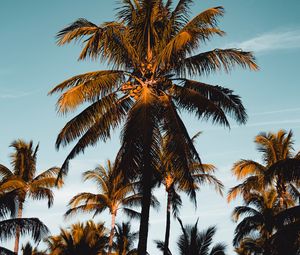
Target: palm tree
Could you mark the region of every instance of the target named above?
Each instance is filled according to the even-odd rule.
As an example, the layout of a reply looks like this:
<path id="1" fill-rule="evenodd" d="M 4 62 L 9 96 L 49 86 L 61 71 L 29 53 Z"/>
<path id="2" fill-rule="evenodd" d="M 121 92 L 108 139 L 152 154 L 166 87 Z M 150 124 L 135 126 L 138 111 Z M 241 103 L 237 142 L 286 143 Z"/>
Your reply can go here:
<path id="1" fill-rule="evenodd" d="M 270 243 L 270 239 L 273 234 L 275 230 L 275 217 L 281 210 L 277 193 L 274 189 L 267 192 L 267 191 L 261 194 L 257 192 L 253 192 L 245 198 L 245 206 L 236 206 L 232 214 L 233 219 L 236 223 L 241 217 L 244 217 L 242 221 L 236 226 L 234 239 L 233 240 L 233 244 L 236 248 L 244 238 L 258 231 L 260 235 L 260 240 L 263 244 L 262 246 L 265 253 L 263 254 L 270 254 L 271 248 Z M 253 205 L 255 207 L 250 207 Z"/>
<path id="2" fill-rule="evenodd" d="M 234 246 L 238 248 L 246 242 L 248 249 L 253 252 L 254 249 L 264 251 L 257 254 L 271 255 L 293 254 L 298 249 L 300 241 L 299 239 L 300 229 L 300 206 L 291 207 L 287 209 L 281 207 L 280 198 L 276 190 L 273 189 L 262 193 L 252 192 L 245 199 L 245 205 L 236 207 L 233 212 L 233 217 L 234 221 L 238 221 L 242 216 L 243 218 L 237 226 L 235 230 L 235 236 L 233 242 Z M 252 239 L 251 245 L 249 245 L 249 238 L 254 233 L 259 233 L 258 237 Z"/>
<path id="3" fill-rule="evenodd" d="M 92 221 L 89 221 L 85 223 L 80 223 L 74 224 L 68 229 L 62 229 L 59 235 L 50 237 L 46 240 L 48 248 L 47 250 L 49 251 L 51 255 L 87 255 L 85 254 L 94 255 L 102 255 L 106 254 L 105 250 L 107 246 L 108 239 L 106 230 L 103 223 L 99 223 L 97 224 Z"/>
<path id="4" fill-rule="evenodd" d="M 165 245 L 164 255 L 168 255 L 171 219 L 171 210 L 173 210 L 173 215 L 176 219 L 179 212 L 179 208 L 182 204 L 182 201 L 178 191 L 182 191 L 186 193 L 194 203 L 196 207 L 196 191 L 200 189 L 200 186 L 207 183 L 215 186 L 215 188 L 222 196 L 223 185 L 212 173 L 216 170 L 215 166 L 208 164 L 191 164 L 190 167 L 189 175 L 182 175 L 183 171 L 173 164 L 172 159 L 172 155 L 168 155 L 166 147 L 169 142 L 166 140 L 164 140 L 162 146 L 160 159 L 162 163 L 159 169 L 160 174 L 161 178 L 160 182 L 164 184 L 167 195 L 166 225 L 164 245 Z M 193 142 L 200 132 L 191 138 Z"/>
<path id="5" fill-rule="evenodd" d="M 263 165 L 253 160 L 247 160 L 243 159 L 235 163 L 232 169 L 233 174 L 237 177 L 238 180 L 245 179 L 242 183 L 230 189 L 228 196 L 228 202 L 235 198 L 238 194 L 242 194 L 244 197 L 253 190 L 262 191 L 265 189 L 267 179 L 270 184 L 275 185 L 280 199 L 281 206 L 285 206 L 287 209 L 287 205 L 292 199 L 292 193 L 295 193 L 295 186 L 291 182 L 296 180 L 284 178 L 283 174 L 288 175 L 288 174 L 292 175 L 292 167 L 286 167 L 284 173 L 278 174 L 274 169 L 281 162 L 298 162 L 299 167 L 300 165 L 296 158 L 300 158 L 299 153 L 295 155 L 293 153 L 293 135 L 292 131 L 287 132 L 283 130 L 280 130 L 276 133 L 262 133 L 255 137 L 255 142 L 257 145 L 258 151 L 262 153 Z"/>
<path id="6" fill-rule="evenodd" d="M 82 212 L 94 212 L 94 216 L 101 213 L 105 210 L 108 209 L 111 216 L 111 228 L 109 240 L 109 253 L 111 253 L 115 227 L 115 221 L 118 211 L 121 210 L 128 215 L 132 217 L 138 217 L 139 213 L 126 206 L 140 205 L 142 196 L 140 193 L 134 193 L 134 184 L 130 183 L 124 185 L 123 179 L 121 174 L 116 174 L 114 167 L 108 159 L 107 164 L 107 169 L 100 165 L 93 170 L 83 173 L 84 181 L 90 180 L 96 183 L 96 184 L 99 189 L 99 194 L 88 193 L 86 192 L 75 195 L 69 203 L 70 209 L 66 212 L 65 216 L 70 216 Z M 153 195 L 151 203 L 154 207 L 159 206 L 159 203 Z"/>
<path id="7" fill-rule="evenodd" d="M 226 247 L 223 243 L 218 243 L 210 248 L 216 231 L 216 227 L 210 227 L 205 231 L 199 233 L 198 226 L 198 220 L 193 226 L 187 225 L 189 226 L 183 226 L 182 221 L 178 218 L 181 227 L 182 233 L 178 239 L 177 243 L 178 249 L 180 255 L 225 255 L 225 251 Z M 164 248 L 165 246 L 163 242 L 157 241 L 157 246 L 160 250 L 164 252 Z M 168 255 L 172 255 L 172 253 L 168 249 Z"/>
<path id="8" fill-rule="evenodd" d="M 11 162 L 13 170 L 8 169 L 5 165 L 0 165 L 0 174 L 2 178 L 0 187 L 3 192 L 4 188 L 8 193 L 16 192 L 18 204 L 18 209 L 17 218 L 22 218 L 24 203 L 27 197 L 38 200 L 43 199 L 47 199 L 49 208 L 53 203 L 53 194 L 51 189 L 55 186 L 58 173 L 60 169 L 56 167 L 51 168 L 43 172 L 36 176 L 36 158 L 38 149 L 37 145 L 34 149 L 32 140 L 28 143 L 22 140 L 17 140 L 12 142 L 11 147 L 13 147 L 15 151 L 11 156 L 12 160 Z M 17 227 L 16 232 L 14 252 L 17 254 L 19 249 L 19 242 L 21 230 Z M 59 188 L 62 184 L 61 179 L 58 183 Z"/>
<path id="9" fill-rule="evenodd" d="M 24 247 L 23 245 L 21 249 L 22 251 L 22 255 L 45 255 L 48 254 L 44 251 L 39 251 L 36 246 L 35 249 L 28 241 Z"/>
<path id="10" fill-rule="evenodd" d="M 6 240 L 15 236 L 19 230 L 20 235 L 26 235 L 30 234 L 32 238 L 35 242 L 39 241 L 49 233 L 48 228 L 37 218 L 15 218 L 17 203 L 16 196 L 14 192 L 0 193 L 0 219 L 2 219 L 0 222 L 0 240 Z M 3 247 L 0 247 L 0 254 L 11 255 L 16 253 L 9 250 Z M 11 219 L 6 219 L 8 215 Z"/>
<path id="11" fill-rule="evenodd" d="M 170 0 L 123 0 L 118 12 L 116 21 L 103 23 L 99 26 L 85 19 L 79 19 L 59 32 L 57 36 L 59 46 L 86 37 L 79 59 L 100 59 L 113 67 L 109 70 L 95 71 L 75 76 L 56 86 L 50 93 L 62 93 L 57 103 L 59 112 L 66 114 L 87 101 L 90 105 L 66 124 L 59 134 L 56 143 L 56 147 L 78 140 L 62 165 L 61 175 L 66 174 L 68 169 L 68 162 L 89 145 L 95 145 L 98 140 L 105 141 L 110 138 L 111 132 L 124 123 L 121 140 L 121 148 L 118 154 L 117 169 L 126 172 L 126 178 L 142 178 L 143 195 L 139 242 L 139 255 L 145 255 L 147 246 L 148 224 L 152 185 L 153 173 L 158 164 L 159 146 L 159 138 L 162 133 L 167 134 L 172 142 L 168 147 L 181 168 L 188 172 L 190 162 L 200 162 L 199 156 L 179 115 L 178 108 L 195 114 L 199 118 L 210 119 L 215 123 L 229 126 L 227 113 L 241 124 L 246 123 L 246 114 L 240 98 L 229 89 L 192 80 L 196 76 L 202 76 L 222 70 L 228 71 L 237 66 L 254 70 L 258 69 L 252 53 L 236 49 L 217 49 L 193 55 L 200 45 L 216 35 L 221 36 L 225 33 L 217 27 L 218 19 L 224 12 L 222 7 L 211 8 L 190 19 L 189 14 L 192 0 L 179 0 L 177 4 Z"/>
<path id="12" fill-rule="evenodd" d="M 113 245 L 116 252 L 116 255 L 136 255 L 137 251 L 134 247 L 134 244 L 137 239 L 138 235 L 138 232 L 132 232 L 131 229 L 130 223 L 128 222 L 124 223 L 124 222 L 121 224 L 116 224 L 115 231 L 115 240 Z"/>

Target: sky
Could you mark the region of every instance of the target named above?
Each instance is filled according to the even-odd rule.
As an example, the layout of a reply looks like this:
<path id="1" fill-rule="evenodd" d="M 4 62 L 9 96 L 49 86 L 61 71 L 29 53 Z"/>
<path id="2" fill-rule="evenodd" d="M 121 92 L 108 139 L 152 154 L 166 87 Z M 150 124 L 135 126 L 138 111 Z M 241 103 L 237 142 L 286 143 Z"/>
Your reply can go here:
<path id="1" fill-rule="evenodd" d="M 300 148 L 299 60 L 300 56 L 300 19 L 299 15 L 300 1 L 296 0 L 285 1 L 275 0 L 258 1 L 254 0 L 243 1 L 239 0 L 195 0 L 192 9 L 191 17 L 212 6 L 224 6 L 226 12 L 224 17 L 220 19 L 219 27 L 226 32 L 226 36 L 213 39 L 201 48 L 198 52 L 216 48 L 224 48 L 235 47 L 254 52 L 260 69 L 257 73 L 237 68 L 229 73 L 219 73 L 204 77 L 195 77 L 200 81 L 231 88 L 241 97 L 249 115 L 247 125 L 239 126 L 231 120 L 231 129 L 211 125 L 183 112 L 182 115 L 191 136 L 199 131 L 203 131 L 196 145 L 203 162 L 214 164 L 218 169 L 216 176 L 225 183 L 226 190 L 236 183 L 230 172 L 233 163 L 240 159 L 248 159 L 261 160 L 253 141 L 255 136 L 261 132 L 276 132 L 280 129 L 293 130 L 295 142 L 294 147 L 297 152 Z M 104 0 L 59 0 L 45 1 L 29 0 L 25 1 L 11 0 L 0 0 L 0 114 L 1 118 L 0 133 L 0 163 L 9 166 L 12 150 L 9 146 L 13 140 L 21 138 L 27 141 L 32 140 L 35 144 L 40 143 L 37 168 L 41 171 L 61 164 L 72 147 L 72 144 L 57 151 L 54 146 L 57 134 L 64 125 L 75 113 L 65 116 L 57 114 L 55 104 L 58 97 L 46 95 L 50 89 L 67 78 L 89 71 L 105 69 L 105 65 L 97 61 L 77 61 L 81 48 L 81 44 L 72 44 L 62 47 L 56 45 L 55 34 L 64 27 L 79 18 L 85 18 L 97 24 L 114 19 L 115 9 L 118 5 L 116 1 Z M 71 162 L 70 170 L 64 187 L 55 193 L 54 206 L 48 210 L 46 201 L 28 201 L 25 206 L 25 216 L 38 216 L 50 229 L 52 234 L 58 234 L 60 227 L 65 227 L 75 222 L 90 219 L 92 215 L 82 216 L 68 220 L 63 218 L 67 203 L 74 194 L 85 191 L 96 192 L 92 184 L 81 182 L 81 175 L 84 171 L 95 168 L 97 164 L 105 164 L 106 159 L 113 159 L 119 147 L 119 131 L 116 131 L 111 140 L 88 149 Z M 185 224 L 192 224 L 199 218 L 198 226 L 201 230 L 212 225 L 218 225 L 216 240 L 224 242 L 228 245 L 228 251 L 232 251 L 231 242 L 235 225 L 230 219 L 231 210 L 241 202 L 227 204 L 225 197 L 221 197 L 211 188 L 203 187 L 197 197 L 197 208 L 185 197 L 180 216 Z M 152 240 L 164 238 L 165 210 L 166 194 L 162 189 L 154 191 L 162 205 L 158 212 L 151 210 L 149 240 L 148 245 L 150 254 L 159 254 Z M 171 229 L 171 250 L 176 254 L 175 242 L 180 233 L 179 224 L 173 219 Z M 110 219 L 107 213 L 96 217 L 94 221 L 104 221 L 110 226 Z M 127 220 L 123 215 L 118 215 L 117 221 Z M 134 227 L 138 227 L 138 222 L 131 221 Z"/>

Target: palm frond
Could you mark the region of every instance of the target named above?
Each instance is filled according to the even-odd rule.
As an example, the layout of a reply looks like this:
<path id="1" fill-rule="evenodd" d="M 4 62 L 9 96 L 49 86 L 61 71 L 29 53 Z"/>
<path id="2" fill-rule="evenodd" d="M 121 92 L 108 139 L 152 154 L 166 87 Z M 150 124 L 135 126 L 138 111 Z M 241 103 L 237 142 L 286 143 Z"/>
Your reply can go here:
<path id="1" fill-rule="evenodd" d="M 241 160 L 240 160 L 235 163 L 234 164 L 232 168 L 232 173 L 236 176 L 238 180 L 240 180 L 250 175 L 262 175 L 265 173 L 266 169 L 267 168 L 257 162 L 252 160 L 247 160 L 243 159 Z"/>
<path id="2" fill-rule="evenodd" d="M 34 241 L 36 242 L 40 240 L 48 234 L 49 232 L 48 228 L 37 218 L 12 218 L 14 219 L 3 220 L 5 221 L 0 221 L 0 239 L 2 240 L 6 240 L 15 236 L 17 229 L 20 229 L 21 233 L 21 235 L 26 235 L 30 234 Z"/>
<path id="3" fill-rule="evenodd" d="M 225 255 L 227 245 L 223 243 L 219 243 L 215 245 L 214 245 L 211 250 L 209 254 L 210 255 Z"/>
<path id="4" fill-rule="evenodd" d="M 260 215 L 255 215 L 257 216 L 250 216 L 246 217 L 236 226 L 234 234 L 233 244 L 235 247 L 238 246 L 238 245 L 242 239 L 254 231 L 259 229 L 262 223 L 262 219 Z"/>
<path id="5" fill-rule="evenodd" d="M 285 160 L 280 160 L 274 164 L 270 166 L 266 172 L 266 181 L 269 182 L 276 176 L 280 176 L 282 178 L 287 182 L 299 181 L 300 179 L 300 160 L 298 159 L 283 159 Z"/>
<path id="6" fill-rule="evenodd" d="M 51 189 L 45 187 L 37 186 L 32 186 L 34 185 L 30 186 L 30 189 L 28 193 L 29 197 L 30 197 L 35 200 L 47 199 L 48 201 L 48 208 L 49 208 L 53 205 L 54 199 L 54 195 Z M 55 179 L 52 179 L 53 183 L 53 186 L 55 183 Z"/>
<path id="7" fill-rule="evenodd" d="M 187 74 L 191 76 L 198 75 L 206 75 L 223 69 L 228 73 L 233 67 L 237 65 L 243 68 L 248 68 L 251 70 L 258 70 L 258 66 L 255 62 L 255 58 L 251 52 L 245 52 L 241 50 L 235 49 L 215 49 L 215 50 L 202 53 L 181 60 L 177 62 L 176 70 L 177 74 L 185 77 Z"/>
<path id="8" fill-rule="evenodd" d="M 124 118 L 132 102 L 130 98 L 126 97 L 121 100 L 119 100 L 117 104 L 110 106 L 112 107 L 108 110 L 84 133 L 68 155 L 64 162 L 62 166 L 59 174 L 58 179 L 60 178 L 68 172 L 69 161 L 75 157 L 78 154 L 84 151 L 86 147 L 91 145 L 95 145 L 99 139 L 106 141 L 106 139 L 110 138 L 110 133 L 111 129 L 114 129 L 118 127 Z"/>
<path id="9" fill-rule="evenodd" d="M 239 96 L 235 95 L 233 91 L 227 88 L 216 85 L 212 85 L 204 83 L 186 79 L 182 79 L 183 85 L 186 88 L 194 90 L 198 92 L 213 103 L 222 109 L 225 113 L 234 118 L 237 122 L 241 124 L 245 124 L 247 117 L 246 111 Z"/>
<path id="10" fill-rule="evenodd" d="M 0 255 L 14 255 L 16 254 L 12 251 L 4 247 L 0 247 Z"/>
<path id="11" fill-rule="evenodd" d="M 1 164 L 0 165 L 0 180 L 3 180 L 1 179 L 9 177 L 14 174 L 13 173 L 12 171 L 11 171 L 5 166 Z"/>
<path id="12" fill-rule="evenodd" d="M 246 217 L 258 215 L 260 214 L 257 210 L 248 206 L 238 206 L 236 207 L 235 207 L 232 213 L 232 217 L 233 221 L 237 222 L 241 216 L 246 216 Z"/>
<path id="13" fill-rule="evenodd" d="M 179 107 L 195 114 L 199 118 L 206 120 L 212 119 L 210 120 L 215 124 L 220 124 L 226 126 L 230 126 L 224 111 L 218 105 L 211 101 L 200 93 L 193 89 L 188 88 L 174 85 L 171 92 L 174 100 Z"/>
<path id="14" fill-rule="evenodd" d="M 131 219 L 140 219 L 141 217 L 141 213 L 134 210 L 130 208 L 122 208 L 122 210 L 126 216 L 130 218 Z"/>

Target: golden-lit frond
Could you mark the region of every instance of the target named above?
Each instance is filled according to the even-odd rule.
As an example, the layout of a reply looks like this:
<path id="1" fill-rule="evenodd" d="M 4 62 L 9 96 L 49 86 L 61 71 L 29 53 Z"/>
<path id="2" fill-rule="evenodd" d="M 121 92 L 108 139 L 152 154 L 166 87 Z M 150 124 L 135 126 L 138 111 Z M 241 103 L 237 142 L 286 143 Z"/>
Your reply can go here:
<path id="1" fill-rule="evenodd" d="M 242 195 L 244 199 L 253 191 L 260 191 L 264 188 L 265 184 L 264 181 L 264 177 L 261 175 L 257 176 L 256 175 L 248 177 L 245 181 L 242 182 L 242 183 L 235 186 L 229 189 L 227 197 L 227 201 L 230 202 L 235 199 L 238 195 Z"/>
<path id="2" fill-rule="evenodd" d="M 188 29 L 191 27 L 215 27 L 217 24 L 217 18 L 223 16 L 224 14 L 224 8 L 221 6 L 216 6 L 218 7 L 213 7 L 206 10 L 197 15 L 188 22 L 183 29 Z"/>
<path id="3" fill-rule="evenodd" d="M 112 86 L 119 81 L 122 81 L 124 78 L 124 72 L 119 70 L 100 70 L 102 71 L 98 71 L 90 72 L 74 76 L 74 77 L 68 79 L 54 87 L 48 94 L 50 95 L 54 93 L 61 92 L 62 92 L 67 89 L 83 84 L 88 83 L 86 82 L 98 81 L 100 87 L 101 83 L 105 92 Z M 108 88 L 107 88 L 103 85 L 107 85 Z"/>
<path id="4" fill-rule="evenodd" d="M 265 173 L 266 169 L 266 167 L 265 167 L 257 162 L 256 162 L 252 160 L 239 160 L 241 161 L 237 161 L 233 166 L 231 172 L 236 176 L 238 180 L 244 179 L 246 177 L 250 175 L 262 175 Z"/>
<path id="5" fill-rule="evenodd" d="M 75 110 L 77 106 L 81 104 L 86 101 L 93 102 L 102 97 L 103 97 L 117 89 L 124 77 L 123 72 L 119 71 L 99 71 L 85 74 L 73 77 L 60 84 L 48 93 L 50 94 L 67 89 L 60 97 L 57 103 L 57 107 L 59 112 L 63 113 L 67 113 L 68 111 Z"/>
<path id="6" fill-rule="evenodd" d="M 229 192 L 228 190 L 227 201 L 228 203 L 236 199 L 236 197 L 242 193 L 242 190 L 241 185 L 240 185 L 230 188 Z"/>
<path id="7" fill-rule="evenodd" d="M 63 45 L 67 43 L 69 43 L 73 40 L 78 40 L 83 38 L 84 36 L 93 34 L 100 29 L 98 26 L 92 23 L 85 19 L 82 18 L 77 20 L 69 26 L 58 32 L 57 37 L 57 44 L 59 45 Z"/>

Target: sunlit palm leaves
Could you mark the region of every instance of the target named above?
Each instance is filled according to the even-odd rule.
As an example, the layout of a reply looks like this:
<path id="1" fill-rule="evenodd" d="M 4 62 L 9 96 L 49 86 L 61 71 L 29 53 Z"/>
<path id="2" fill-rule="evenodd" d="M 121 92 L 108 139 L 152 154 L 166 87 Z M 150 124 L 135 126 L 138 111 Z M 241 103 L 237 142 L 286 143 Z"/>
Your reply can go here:
<path id="1" fill-rule="evenodd" d="M 86 171 L 83 175 L 85 181 L 90 180 L 95 183 L 99 192 L 96 194 L 84 192 L 76 195 L 69 201 L 69 209 L 64 216 L 68 217 L 80 213 L 93 213 L 95 216 L 101 213 L 105 210 L 109 210 L 112 218 L 111 223 L 111 229 L 109 243 L 110 250 L 112 249 L 116 217 L 120 210 L 132 218 L 135 217 L 140 217 L 140 214 L 131 208 L 133 206 L 140 206 L 141 204 L 142 194 L 134 192 L 134 184 L 124 182 L 122 175 L 116 172 L 112 163 L 108 160 L 107 165 L 107 169 L 100 165 L 95 170 Z M 152 197 L 152 206 L 157 207 L 159 204 L 155 197 Z"/>
<path id="2" fill-rule="evenodd" d="M 48 251 L 53 255 L 73 255 L 75 254 L 80 255 L 87 255 L 85 254 L 93 255 L 106 254 L 107 243 L 108 243 L 107 231 L 102 223 L 97 224 L 91 221 L 89 221 L 84 224 L 79 223 L 73 224 L 70 228 L 66 229 L 61 229 L 60 235 L 48 237 L 47 241 Z"/>
<path id="3" fill-rule="evenodd" d="M 228 196 L 228 201 L 230 201 L 240 194 L 246 196 L 250 191 L 255 190 L 261 191 L 265 189 L 267 184 L 274 184 L 281 199 L 281 204 L 287 204 L 292 200 L 292 196 L 289 193 L 289 182 L 297 182 L 299 179 L 299 172 L 298 170 L 300 165 L 296 155 L 293 154 L 293 147 L 292 132 L 288 132 L 281 130 L 276 133 L 262 133 L 255 137 L 255 141 L 258 150 L 262 155 L 263 163 L 259 163 L 255 161 L 243 159 L 235 163 L 232 169 L 233 174 L 237 177 L 238 180 L 243 180 L 242 183 L 230 189 Z"/>
<path id="4" fill-rule="evenodd" d="M 152 179 L 159 153 L 158 142 L 163 133 L 173 140 L 174 158 L 187 175 L 189 163 L 196 161 L 201 162 L 177 109 L 186 109 L 200 118 L 211 119 L 214 123 L 229 126 L 228 114 L 241 123 L 245 123 L 246 114 L 239 97 L 229 90 L 222 87 L 193 82 L 194 87 L 190 86 L 189 76 L 204 75 L 221 70 L 229 71 L 235 66 L 257 70 L 258 68 L 251 53 L 236 49 L 217 49 L 197 54 L 199 48 L 214 35 L 221 36 L 225 33 L 218 28 L 218 18 L 223 15 L 223 7 L 210 8 L 190 19 L 189 10 L 192 0 L 181 0 L 176 3 L 153 0 L 123 0 L 118 9 L 117 20 L 97 25 L 84 19 L 79 19 L 58 33 L 57 37 L 59 46 L 80 39 L 83 43 L 83 49 L 78 59 L 92 58 L 107 62 L 113 70 L 94 72 L 76 76 L 57 86 L 50 93 L 58 92 L 62 93 L 58 101 L 58 112 L 65 113 L 88 101 L 91 105 L 70 121 L 59 134 L 56 144 L 58 148 L 73 141 L 77 143 L 64 162 L 61 174 L 66 174 L 68 167 L 68 161 L 84 150 L 88 145 L 94 145 L 98 140 L 106 141 L 111 136 L 111 131 L 123 124 L 122 145 L 118 154 L 117 169 L 126 173 L 127 177 L 142 177 L 144 193 L 142 216 L 144 223 L 148 214 L 152 185 L 145 182 Z M 147 224 L 143 223 L 141 235 L 146 235 Z M 188 78 L 183 84 L 181 78 Z M 146 253 L 144 244 L 143 253 Z"/>
<path id="5" fill-rule="evenodd" d="M 62 180 L 56 181 L 60 169 L 55 167 L 47 170 L 37 175 L 36 174 L 36 160 L 38 148 L 37 145 L 34 149 L 32 140 L 28 143 L 22 140 L 17 140 L 12 142 L 11 147 L 13 147 L 14 151 L 11 155 L 11 164 L 14 170 L 10 170 L 6 167 L 2 165 L 0 166 L 0 170 L 2 178 L 0 184 L 0 190 L 13 200 L 18 201 L 18 210 L 17 217 L 22 219 L 23 207 L 24 202 L 28 198 L 39 200 L 44 199 L 48 200 L 48 207 L 52 206 L 54 197 L 51 188 L 57 185 L 59 188 L 62 184 Z M 19 237 L 22 230 L 22 225 L 14 230 L 12 227 L 11 231 L 15 231 L 16 235 L 15 248 L 15 252 L 18 252 Z M 24 228 L 31 230 L 26 224 Z"/>

